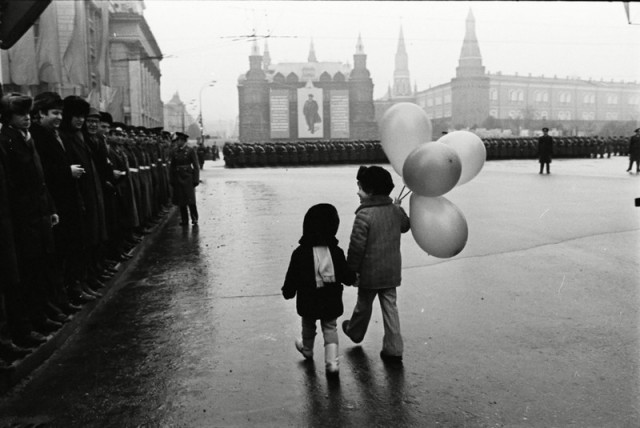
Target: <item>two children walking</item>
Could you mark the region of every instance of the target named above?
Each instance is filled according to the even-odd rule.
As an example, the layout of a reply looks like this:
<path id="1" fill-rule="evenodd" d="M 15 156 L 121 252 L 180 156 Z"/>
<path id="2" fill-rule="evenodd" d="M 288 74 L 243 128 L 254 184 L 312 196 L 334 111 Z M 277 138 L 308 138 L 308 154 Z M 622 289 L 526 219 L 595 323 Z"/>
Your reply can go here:
<path id="1" fill-rule="evenodd" d="M 410 229 L 409 219 L 398 200 L 394 202 L 389 196 L 394 186 L 391 176 L 388 171 L 378 166 L 360 167 L 357 176 L 360 205 L 357 209 L 346 258 L 335 237 L 339 224 L 339 216 L 334 206 L 329 204 L 313 205 L 306 214 L 303 223 L 303 235 L 299 241 L 299 246 L 293 251 L 282 291 L 284 299 L 291 299 L 297 296 L 296 309 L 302 320 L 302 339 L 295 342 L 296 349 L 307 359 L 312 359 L 316 332 L 316 322 L 320 320 L 324 341 L 325 365 L 327 374 L 335 375 L 339 372 L 337 319 L 344 311 L 342 302 L 343 284 L 358 286 L 358 298 L 351 319 L 342 322 L 342 330 L 353 342 L 360 343 L 364 338 L 372 313 L 373 302 L 378 295 L 383 315 L 384 335 L 381 357 L 384 361 L 397 362 L 402 360 L 403 346 L 396 300 L 396 288 L 401 284 L 401 269 L 400 236 Z"/>

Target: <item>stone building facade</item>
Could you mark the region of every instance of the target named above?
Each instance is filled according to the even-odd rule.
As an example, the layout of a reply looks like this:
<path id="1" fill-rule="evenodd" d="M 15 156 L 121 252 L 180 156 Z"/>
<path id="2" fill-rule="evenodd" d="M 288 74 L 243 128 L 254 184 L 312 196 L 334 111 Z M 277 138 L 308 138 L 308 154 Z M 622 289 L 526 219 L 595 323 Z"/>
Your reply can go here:
<path id="1" fill-rule="evenodd" d="M 475 18 L 470 10 L 467 17 L 465 35 L 455 75 L 450 81 L 421 91 L 414 91 L 411 97 L 398 95 L 395 90 L 376 102 L 376 116 L 378 120 L 390 106 L 398 102 L 413 102 L 421 106 L 432 120 L 435 139 L 443 131 L 452 129 L 473 128 L 511 127 L 517 132 L 524 129 L 538 129 L 544 126 L 561 128 L 567 135 L 593 135 L 601 132 L 604 126 L 611 123 L 626 124 L 632 129 L 640 124 L 640 84 L 633 82 L 623 82 L 586 80 L 570 77 L 566 78 L 524 75 L 506 75 L 486 72 L 475 30 Z"/>
<path id="2" fill-rule="evenodd" d="M 114 120 L 137 126 L 157 127 L 163 125 L 163 104 L 160 97 L 160 63 L 162 53 L 144 17 L 144 0 L 89 0 L 85 1 L 52 1 L 39 18 L 14 46 L 2 53 L 2 83 L 4 91 L 16 91 L 34 96 L 43 91 L 56 91 L 62 96 L 75 95 L 84 97 L 95 107 L 112 114 Z"/>
<path id="3" fill-rule="evenodd" d="M 249 70 L 238 78 L 239 114 L 239 140 L 245 142 L 320 139 L 376 139 L 378 134 L 373 98 L 373 83 L 366 65 L 366 57 L 362 40 L 358 36 L 353 66 L 337 62 L 322 62 L 317 60 L 314 46 L 312 41 L 307 62 L 272 64 L 268 44 L 264 48 L 264 54 L 260 53 L 258 45 L 254 43 L 249 60 Z M 313 119 L 310 111 L 318 112 Z"/>

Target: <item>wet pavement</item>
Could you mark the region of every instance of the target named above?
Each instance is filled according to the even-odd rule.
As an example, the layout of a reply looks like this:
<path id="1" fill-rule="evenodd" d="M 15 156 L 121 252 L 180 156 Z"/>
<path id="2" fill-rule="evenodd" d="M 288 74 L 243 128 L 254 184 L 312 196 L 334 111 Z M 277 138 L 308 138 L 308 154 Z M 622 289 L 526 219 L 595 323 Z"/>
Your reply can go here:
<path id="1" fill-rule="evenodd" d="M 398 300 L 405 345 L 404 366 L 385 366 L 378 356 L 382 340 L 382 322 L 377 303 L 367 337 L 356 346 L 340 332 L 341 367 L 338 381 L 325 378 L 321 338 L 316 339 L 315 363 L 305 363 L 292 344 L 301 329 L 294 302 L 282 299 L 280 290 L 291 253 L 300 237 L 304 213 L 314 203 L 329 202 L 337 207 L 342 221 L 337 238 L 345 250 L 358 201 L 354 166 L 241 169 L 223 169 L 221 162 L 206 164 L 199 189 L 200 229 L 181 228 L 174 214 L 109 298 L 97 306 L 81 327 L 40 369 L 0 400 L 0 426 L 101 427 L 298 427 L 640 427 L 639 350 L 639 288 L 640 208 L 633 207 L 634 198 L 640 197 L 640 176 L 625 174 L 626 158 L 554 160 L 551 175 L 538 175 L 536 161 L 489 161 L 477 178 L 445 195 L 465 213 L 470 239 L 461 254 L 451 259 L 436 259 L 421 251 L 409 233 L 403 237 L 403 280 Z M 345 288 L 345 320 L 355 304 L 356 289 Z M 392 172 L 397 186 L 392 195 L 399 192 L 402 180 Z"/>

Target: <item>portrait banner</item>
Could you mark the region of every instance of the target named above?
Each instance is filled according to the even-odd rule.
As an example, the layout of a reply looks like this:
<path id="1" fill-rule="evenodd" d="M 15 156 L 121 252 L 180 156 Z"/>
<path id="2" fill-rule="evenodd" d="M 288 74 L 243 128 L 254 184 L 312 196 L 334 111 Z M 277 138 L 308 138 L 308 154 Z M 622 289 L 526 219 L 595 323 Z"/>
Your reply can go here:
<path id="1" fill-rule="evenodd" d="M 305 87 L 297 90 L 298 108 L 298 138 L 311 138 L 318 139 L 323 138 L 323 92 L 321 88 Z"/>

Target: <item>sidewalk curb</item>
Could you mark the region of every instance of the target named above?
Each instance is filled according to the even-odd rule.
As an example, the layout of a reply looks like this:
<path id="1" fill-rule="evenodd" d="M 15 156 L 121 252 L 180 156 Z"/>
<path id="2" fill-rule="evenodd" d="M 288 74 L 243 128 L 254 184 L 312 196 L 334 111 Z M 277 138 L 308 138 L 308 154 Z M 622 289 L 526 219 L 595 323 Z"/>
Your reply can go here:
<path id="1" fill-rule="evenodd" d="M 0 369 L 0 397 L 7 394 L 17 385 L 46 362 L 56 351 L 64 346 L 67 342 L 91 317 L 94 312 L 103 306 L 127 283 L 126 279 L 135 268 L 146 251 L 157 239 L 157 237 L 166 224 L 176 213 L 176 207 L 172 206 L 169 211 L 157 224 L 153 226 L 150 233 L 146 235 L 140 243 L 130 251 L 132 258 L 126 262 L 121 262 L 116 265 L 118 271 L 105 285 L 101 292 L 103 296 L 96 300 L 85 304 L 80 311 L 71 316 L 71 320 L 67 322 L 57 331 L 48 336 L 48 340 L 22 359 L 14 362 L 5 369 Z"/>

